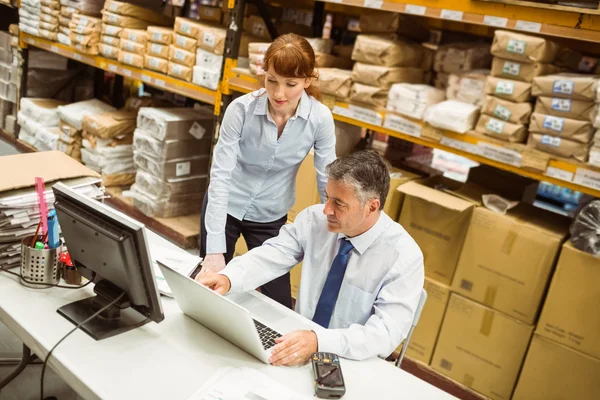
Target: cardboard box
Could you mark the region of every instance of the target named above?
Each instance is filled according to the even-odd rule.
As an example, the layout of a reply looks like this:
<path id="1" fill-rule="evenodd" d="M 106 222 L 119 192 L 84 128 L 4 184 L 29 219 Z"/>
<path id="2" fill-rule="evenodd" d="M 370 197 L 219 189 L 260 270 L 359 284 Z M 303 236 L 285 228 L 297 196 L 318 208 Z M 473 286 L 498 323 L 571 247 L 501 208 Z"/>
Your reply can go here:
<path id="1" fill-rule="evenodd" d="M 169 52 L 169 61 L 191 68 L 195 65 L 196 57 L 195 52 L 188 51 L 178 48 L 174 45 L 171 45 Z"/>
<path id="2" fill-rule="evenodd" d="M 422 176 L 397 168 L 390 168 L 390 186 L 384 206 L 383 210 L 389 217 L 395 221 L 397 221 L 400 215 L 405 196 L 403 192 L 399 191 L 398 187 L 408 182 L 422 178 Z"/>
<path id="3" fill-rule="evenodd" d="M 492 58 L 490 54 L 490 46 L 486 43 L 454 43 L 440 46 L 435 51 L 433 58 L 433 68 L 436 72 L 451 73 L 470 71 L 489 68 L 491 63 Z"/>
<path id="4" fill-rule="evenodd" d="M 549 399 L 560 400 L 578 399 L 583 400 L 592 400 L 600 398 L 600 385 L 598 379 L 600 375 L 600 360 L 591 357 L 534 334 L 512 400 L 545 400 Z"/>
<path id="5" fill-rule="evenodd" d="M 290 276 L 291 292 L 292 298 L 297 299 L 300 286 L 302 270 L 302 262 L 294 266 L 290 272 Z"/>
<path id="6" fill-rule="evenodd" d="M 221 23 L 223 15 L 222 10 L 218 7 L 211 7 L 202 5 L 204 6 L 199 7 L 198 12 L 201 21 L 208 21 L 212 22 Z"/>
<path id="7" fill-rule="evenodd" d="M 163 108 L 141 107 L 138 113 L 137 127 L 149 135 L 161 141 L 172 139 L 189 139 L 193 138 L 202 139 L 206 134 L 211 135 L 214 129 L 215 116 L 211 113 L 191 108 Z"/>
<path id="8" fill-rule="evenodd" d="M 193 38 L 190 38 L 186 36 L 178 34 L 174 34 L 173 41 L 173 46 L 191 52 L 195 52 L 197 47 L 197 40 Z"/>
<path id="9" fill-rule="evenodd" d="M 361 34 L 357 37 L 352 55 L 352 60 L 364 63 L 392 67 L 394 66 L 411 67 L 419 67 L 422 61 L 424 51 L 421 46 L 408 42 L 383 38 L 378 36 Z"/>
<path id="10" fill-rule="evenodd" d="M 143 57 L 145 53 L 145 45 L 135 42 L 124 39 L 121 39 L 120 44 L 120 49 L 128 53 L 135 54 L 141 57 Z"/>
<path id="11" fill-rule="evenodd" d="M 600 358 L 600 314 L 597 309 L 600 299 L 600 259 L 577 249 L 569 242 L 563 245 L 555 273 L 552 280 L 535 333 L 596 358 Z"/>
<path id="12" fill-rule="evenodd" d="M 202 49 L 197 49 L 196 54 L 196 66 L 197 66 L 209 69 L 215 72 L 219 72 L 222 70 L 223 62 L 223 56 L 216 55 L 213 53 L 206 51 Z"/>
<path id="13" fill-rule="evenodd" d="M 150 56 L 146 54 L 144 57 L 144 67 L 147 69 L 165 74 L 167 74 L 168 70 L 168 65 L 169 63 L 167 59 Z"/>
<path id="14" fill-rule="evenodd" d="M 528 63 L 551 63 L 555 60 L 560 48 L 558 44 L 546 39 L 534 36 L 508 31 L 496 30 L 495 33 L 491 51 L 494 56 L 516 61 Z"/>
<path id="15" fill-rule="evenodd" d="M 219 69 L 215 70 L 198 66 L 193 66 L 193 77 L 192 82 L 200 86 L 205 87 L 212 90 L 217 90 L 221 75 L 221 70 Z"/>
<path id="16" fill-rule="evenodd" d="M 166 60 L 170 59 L 169 58 L 170 46 L 151 42 L 148 42 L 146 46 L 146 55 L 148 55 Z M 166 63 L 165 65 L 165 73 L 166 71 Z"/>
<path id="17" fill-rule="evenodd" d="M 530 132 L 527 144 L 531 147 L 541 151 L 561 157 L 568 158 L 582 162 L 586 162 L 591 144 L 585 144 L 555 136 L 548 135 L 532 132 Z"/>
<path id="18" fill-rule="evenodd" d="M 272 40 L 266 25 L 264 21 L 261 16 L 251 15 L 252 16 L 245 17 L 243 21 L 243 30 L 248 33 L 259 38 L 269 41 Z"/>
<path id="19" fill-rule="evenodd" d="M 368 85 L 388 89 L 396 82 L 411 83 L 423 83 L 423 69 L 413 68 L 387 67 L 367 64 L 356 62 L 352 70 L 352 81 Z"/>
<path id="20" fill-rule="evenodd" d="M 156 26 L 150 26 L 147 28 L 148 36 L 148 40 L 152 42 L 161 44 L 165 45 L 169 45 L 172 43 L 174 32 L 172 28 L 168 28 Z"/>
<path id="21" fill-rule="evenodd" d="M 350 60 L 332 55 L 327 53 L 315 52 L 315 66 L 318 68 L 331 68 L 336 67 L 342 69 L 351 69 L 354 63 Z"/>
<path id="22" fill-rule="evenodd" d="M 575 100 L 594 101 L 596 98 L 596 90 L 598 86 L 598 80 L 594 75 L 570 74 L 560 74 L 536 77 L 533 82 L 532 89 L 532 95 L 536 97 L 542 96 L 551 97 L 569 98 Z"/>
<path id="23" fill-rule="evenodd" d="M 122 27 L 108 24 L 107 23 L 103 23 L 102 25 L 101 32 L 102 35 L 111 36 L 120 38 L 120 35 L 123 29 Z"/>
<path id="24" fill-rule="evenodd" d="M 204 24 L 200 27 L 198 35 L 196 38 L 198 42 L 198 47 L 211 52 L 218 55 L 223 55 L 227 30 L 223 28 Z"/>
<path id="25" fill-rule="evenodd" d="M 186 81 L 191 82 L 193 75 L 193 71 L 191 67 L 186 66 L 170 61 L 169 60 L 168 66 L 168 70 L 167 74 L 170 76 L 181 79 Z"/>
<path id="26" fill-rule="evenodd" d="M 526 102 L 531 99 L 531 93 L 532 85 L 528 83 L 512 80 L 508 80 L 489 76 L 486 81 L 485 88 L 485 93 L 491 95 L 507 100 L 519 103 Z"/>
<path id="27" fill-rule="evenodd" d="M 151 23 L 137 18 L 116 14 L 103 10 L 102 13 L 102 21 L 106 24 L 117 26 L 124 28 L 142 29 L 146 29 Z"/>
<path id="28" fill-rule="evenodd" d="M 530 64 L 494 57 L 492 64 L 491 75 L 497 77 L 522 81 L 531 83 L 535 77 L 544 75 L 557 74 L 561 69 L 551 64 L 539 63 Z"/>
<path id="29" fill-rule="evenodd" d="M 581 143 L 589 143 L 592 139 L 594 135 L 594 129 L 591 122 L 558 117 L 550 115 L 539 114 L 534 112 L 531 117 L 529 132 L 544 134 L 547 135 L 556 136 Z"/>
<path id="30" fill-rule="evenodd" d="M 233 257 L 236 257 L 244 254 L 248 252 L 248 248 L 245 240 L 243 236 L 241 234 L 236 243 L 234 252 Z"/>
<path id="31" fill-rule="evenodd" d="M 380 11 L 366 10 L 361 10 L 360 19 L 358 29 L 359 32 L 374 33 L 393 33 L 397 32 L 400 26 L 400 14 Z"/>
<path id="32" fill-rule="evenodd" d="M 119 51 L 118 61 L 123 64 L 130 65 L 137 68 L 143 68 L 144 64 L 144 56 L 122 50 Z"/>
<path id="33" fill-rule="evenodd" d="M 173 19 L 161 13 L 153 11 L 147 8 L 141 7 L 130 3 L 111 0 L 107 0 L 104 5 L 104 9 L 113 13 L 133 17 L 158 25 L 173 25 Z"/>
<path id="34" fill-rule="evenodd" d="M 201 27 L 202 29 L 203 24 L 197 21 L 191 19 L 180 17 L 176 17 L 174 25 L 174 33 L 180 34 L 192 38 L 197 38 L 199 35 Z"/>
<path id="35" fill-rule="evenodd" d="M 263 49 L 265 45 L 266 47 L 263 52 L 266 52 L 266 48 L 271 44 L 269 43 L 260 43 L 265 41 L 264 40 L 248 34 L 242 33 L 241 41 L 240 44 L 238 57 L 248 57 L 251 51 L 255 53 L 260 51 L 252 51 L 252 46 L 249 44 L 255 45 L 254 48 Z"/>
<path id="36" fill-rule="evenodd" d="M 357 102 L 378 107 L 385 108 L 389 92 L 388 90 L 377 87 L 366 85 L 359 83 L 354 83 L 351 88 L 349 96 L 349 100 L 353 102 Z"/>
<path id="37" fill-rule="evenodd" d="M 111 138 L 124 135 L 131 135 L 136 128 L 137 112 L 133 111 L 126 111 L 122 110 L 120 111 L 110 112 L 98 114 L 94 114 L 86 115 L 83 119 L 83 130 L 89 134 L 103 138 Z"/>
<path id="38" fill-rule="evenodd" d="M 502 215 L 482 206 L 475 209 L 463 246 L 452 285 L 453 291 L 529 324 L 534 324 L 561 245 L 568 231 L 569 220 L 526 204 L 521 204 Z"/>
<path id="39" fill-rule="evenodd" d="M 118 47 L 114 47 L 110 45 L 103 43 L 98 44 L 99 54 L 103 56 L 104 57 L 112 59 L 117 60 L 120 51 Z"/>
<path id="40" fill-rule="evenodd" d="M 297 214 L 309 206 L 320 203 L 320 198 L 316 178 L 316 170 L 314 166 L 314 155 L 311 151 L 306 157 L 301 164 L 296 177 L 296 201 L 288 213 L 288 220 L 293 222 Z"/>
<path id="41" fill-rule="evenodd" d="M 537 98 L 535 106 L 535 112 L 539 114 L 553 115 L 559 117 L 592 122 L 595 120 L 598 113 L 598 108 L 595 102 L 591 101 L 576 100 L 559 98 L 544 97 L 542 96 Z"/>
<path id="42" fill-rule="evenodd" d="M 520 124 L 515 124 L 508 122 L 483 114 L 481 114 L 475 129 L 477 132 L 502 140 L 510 142 L 519 143 L 524 142 L 527 136 L 527 130 L 525 126 Z"/>
<path id="43" fill-rule="evenodd" d="M 422 311 L 419 321 L 414 331 L 406 353 L 406 357 L 422 362 L 426 364 L 430 364 L 442 323 L 450 297 L 450 288 L 446 285 L 440 283 L 425 277 L 424 288 L 427 293 L 427 300 Z M 402 345 L 396 350 L 401 351 Z"/>
<path id="44" fill-rule="evenodd" d="M 145 46 L 148 40 L 148 34 L 147 30 L 135 29 L 126 28 L 121 31 L 120 38 L 133 42 L 138 43 Z"/>
<path id="45" fill-rule="evenodd" d="M 431 364 L 435 370 L 494 400 L 508 400 L 511 396 L 534 328 L 457 294 L 452 294 L 450 298 Z"/>
<path id="46" fill-rule="evenodd" d="M 486 96 L 482 109 L 482 113 L 511 123 L 524 125 L 529 123 L 530 116 L 532 112 L 532 108 L 531 103 L 527 102 L 521 103 L 516 103 L 509 101 L 500 99 L 494 96 Z"/>
<path id="47" fill-rule="evenodd" d="M 114 47 L 119 48 L 120 44 L 120 38 L 106 35 L 101 35 L 100 38 L 100 42 L 108 45 Z"/>
<path id="48" fill-rule="evenodd" d="M 425 275 L 439 282 L 450 285 L 452 281 L 460 253 L 473 211 L 474 202 L 465 200 L 451 194 L 432 188 L 438 185 L 442 185 L 452 188 L 460 186 L 459 182 L 440 177 L 435 177 L 417 182 L 409 182 L 398 187 L 398 191 L 405 195 L 399 222 L 417 243 L 424 255 L 425 269 Z"/>

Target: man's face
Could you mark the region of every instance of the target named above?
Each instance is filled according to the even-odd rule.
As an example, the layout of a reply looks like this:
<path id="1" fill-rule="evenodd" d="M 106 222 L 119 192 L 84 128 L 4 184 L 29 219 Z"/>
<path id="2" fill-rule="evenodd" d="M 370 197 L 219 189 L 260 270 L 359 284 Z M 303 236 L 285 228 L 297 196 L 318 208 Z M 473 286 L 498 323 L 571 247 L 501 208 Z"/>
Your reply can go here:
<path id="1" fill-rule="evenodd" d="M 367 218 L 375 206 L 372 202 L 377 201 L 377 208 L 380 201 L 371 199 L 362 208 L 354 189 L 345 185 L 341 182 L 330 179 L 327 184 L 326 189 L 327 198 L 323 212 L 327 217 L 328 230 L 331 232 L 342 233 L 350 237 L 356 236 L 364 232 L 364 228 Z"/>

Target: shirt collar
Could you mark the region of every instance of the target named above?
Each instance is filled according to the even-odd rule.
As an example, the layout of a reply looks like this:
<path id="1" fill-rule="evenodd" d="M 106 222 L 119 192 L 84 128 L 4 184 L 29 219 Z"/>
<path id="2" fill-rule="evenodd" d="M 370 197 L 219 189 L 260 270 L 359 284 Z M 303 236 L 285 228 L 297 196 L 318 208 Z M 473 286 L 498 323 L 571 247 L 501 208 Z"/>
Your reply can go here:
<path id="1" fill-rule="evenodd" d="M 310 113 L 311 105 L 311 101 L 309 96 L 304 90 L 295 114 L 291 119 L 297 118 L 298 116 L 306 120 L 308 119 Z M 268 97 L 266 93 L 266 89 L 263 88 L 256 92 L 255 96 L 257 96 L 257 101 L 254 113 L 256 115 L 267 115 L 268 111 Z"/>
<path id="2" fill-rule="evenodd" d="M 356 250 L 362 255 L 370 246 L 387 228 L 389 224 L 389 218 L 382 210 L 377 222 L 368 230 L 362 234 L 348 239 L 346 235 L 339 233 L 338 235 L 338 239 L 346 238 L 350 241 Z"/>

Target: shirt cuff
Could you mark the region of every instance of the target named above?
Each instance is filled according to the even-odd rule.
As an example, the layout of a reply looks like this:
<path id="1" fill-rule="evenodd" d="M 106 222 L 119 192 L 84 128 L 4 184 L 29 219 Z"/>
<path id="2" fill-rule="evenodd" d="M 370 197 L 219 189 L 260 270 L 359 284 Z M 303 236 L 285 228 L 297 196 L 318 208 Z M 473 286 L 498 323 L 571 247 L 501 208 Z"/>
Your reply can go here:
<path id="1" fill-rule="evenodd" d="M 206 254 L 225 254 L 227 251 L 225 233 L 220 233 L 218 234 L 207 234 L 206 249 Z"/>
<path id="2" fill-rule="evenodd" d="M 324 352 L 333 353 L 339 356 L 343 356 L 342 353 L 341 333 L 337 330 L 323 328 L 315 330 L 317 336 L 318 342 L 318 352 Z"/>
<path id="3" fill-rule="evenodd" d="M 230 294 L 241 293 L 243 290 L 243 270 L 234 267 L 226 266 L 223 270 L 217 273 L 225 276 L 229 279 L 231 286 L 229 292 L 226 294 Z"/>

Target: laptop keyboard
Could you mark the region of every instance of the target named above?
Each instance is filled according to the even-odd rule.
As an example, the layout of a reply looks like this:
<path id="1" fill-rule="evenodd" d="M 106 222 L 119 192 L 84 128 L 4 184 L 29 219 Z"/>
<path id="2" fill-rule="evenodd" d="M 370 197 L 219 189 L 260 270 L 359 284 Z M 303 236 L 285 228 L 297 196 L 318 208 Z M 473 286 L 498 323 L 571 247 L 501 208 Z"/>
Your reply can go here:
<path id="1" fill-rule="evenodd" d="M 268 327 L 256 320 L 253 320 L 257 330 L 262 343 L 264 349 L 267 350 L 276 345 L 275 339 L 282 336 L 281 334 L 272 329 Z"/>

